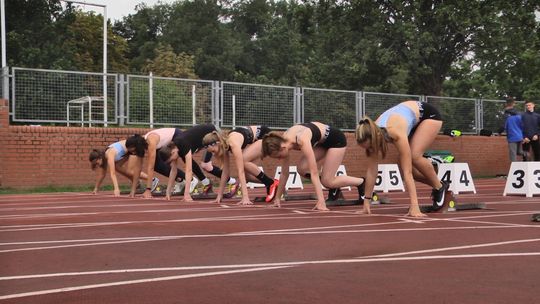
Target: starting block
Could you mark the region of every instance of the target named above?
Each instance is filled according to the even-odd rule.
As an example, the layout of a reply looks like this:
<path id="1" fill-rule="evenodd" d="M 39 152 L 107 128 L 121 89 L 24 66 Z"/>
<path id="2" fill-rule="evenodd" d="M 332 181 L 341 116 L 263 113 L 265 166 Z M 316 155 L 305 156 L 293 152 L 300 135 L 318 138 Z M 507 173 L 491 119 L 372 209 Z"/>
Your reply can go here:
<path id="1" fill-rule="evenodd" d="M 512 162 L 510 169 L 508 173 L 505 188 L 503 194 L 504 197 L 508 194 L 523 194 L 527 197 L 531 197 L 536 194 L 540 194 L 540 162 Z"/>
<path id="2" fill-rule="evenodd" d="M 486 209 L 486 204 L 484 203 L 457 203 L 453 200 L 451 200 L 447 205 L 438 210 L 435 210 L 432 205 L 420 205 L 420 208 L 421 212 L 426 213 L 437 212 L 444 213 L 460 211 L 469 210 L 479 210 Z"/>
<path id="3" fill-rule="evenodd" d="M 293 201 L 312 200 L 317 200 L 316 194 L 312 193 L 303 194 L 299 193 L 300 194 L 286 194 L 282 196 L 282 200 L 287 201 Z M 254 202 L 265 202 L 266 197 L 262 196 L 258 197 L 255 197 Z M 268 202 L 271 203 L 273 202 Z"/>
<path id="4" fill-rule="evenodd" d="M 386 193 L 390 191 L 405 191 L 399 168 L 397 164 L 378 164 L 378 174 L 375 183 L 374 191 L 382 191 Z"/>
<path id="5" fill-rule="evenodd" d="M 329 199 L 326 200 L 326 205 L 329 206 L 342 206 L 359 205 L 363 205 L 364 200 L 352 199 L 345 199 L 342 193 L 340 192 L 337 199 L 333 200 Z M 389 199 L 384 197 L 380 197 L 375 193 L 373 193 L 371 201 L 370 200 L 371 205 L 386 204 L 390 204 L 390 200 Z"/>
<path id="6" fill-rule="evenodd" d="M 533 222 L 540 222 L 540 213 L 536 213 L 538 214 L 533 214 L 533 215 L 531 219 Z"/>
<path id="7" fill-rule="evenodd" d="M 193 200 L 204 200 L 213 199 L 217 198 L 217 194 L 215 193 L 206 193 L 208 194 L 200 193 L 192 193 L 191 196 Z"/>
<path id="8" fill-rule="evenodd" d="M 476 193 L 476 191 L 472 177 L 469 167 L 467 163 L 442 163 L 438 165 L 438 178 L 442 181 L 447 181 L 450 185 L 449 190 L 456 194 L 463 192 L 471 192 Z"/>
<path id="9" fill-rule="evenodd" d="M 336 200 L 327 200 L 326 202 L 326 206 L 345 206 L 358 205 L 362 205 L 363 203 L 363 201 L 359 200 L 352 200 L 338 199 Z"/>

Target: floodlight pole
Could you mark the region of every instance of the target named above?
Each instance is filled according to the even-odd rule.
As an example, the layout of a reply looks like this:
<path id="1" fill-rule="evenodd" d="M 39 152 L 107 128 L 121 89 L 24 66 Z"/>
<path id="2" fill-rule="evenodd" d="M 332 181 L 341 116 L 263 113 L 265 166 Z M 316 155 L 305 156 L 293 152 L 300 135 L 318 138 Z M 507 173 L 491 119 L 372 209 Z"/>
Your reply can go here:
<path id="1" fill-rule="evenodd" d="M 5 99 L 9 99 L 9 80 L 7 64 L 6 47 L 6 37 L 5 6 L 5 0 L 0 0 L 0 14 L 1 32 L 0 36 L 2 57 L 1 61 L 0 82 L 2 85 L 2 95 L 1 97 Z"/>
<path id="2" fill-rule="evenodd" d="M 103 4 L 98 4 L 79 1 L 65 0 L 60 0 L 66 2 L 92 6 L 101 7 L 103 8 L 103 109 L 103 115 L 104 125 L 106 128 L 108 119 L 107 102 L 107 6 Z M 5 0 L 0 0 L 2 2 Z M 91 120 L 91 116 L 89 119 Z"/>
<path id="3" fill-rule="evenodd" d="M 5 18 L 5 0 L 0 0 L 0 12 L 1 32 L 1 37 L 2 63 L 2 68 L 3 68 L 7 65 L 6 54 L 6 34 L 5 25 L 6 27 Z"/>

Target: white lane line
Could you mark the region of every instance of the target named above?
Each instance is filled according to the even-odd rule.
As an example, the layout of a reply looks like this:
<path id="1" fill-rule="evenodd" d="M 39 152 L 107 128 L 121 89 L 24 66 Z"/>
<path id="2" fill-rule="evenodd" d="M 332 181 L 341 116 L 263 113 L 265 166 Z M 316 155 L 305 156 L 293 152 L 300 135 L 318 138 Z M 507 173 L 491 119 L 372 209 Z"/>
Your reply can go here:
<path id="1" fill-rule="evenodd" d="M 296 231 L 288 232 L 284 231 L 278 232 L 253 232 L 249 233 L 243 232 L 239 233 L 219 234 L 197 235 L 166 236 L 164 237 L 131 239 L 88 243 L 53 246 L 48 246 L 21 248 L 0 250 L 0 253 L 5 253 L 27 251 L 45 250 L 93 246 L 104 245 L 117 245 L 121 244 L 145 242 L 174 240 L 183 239 L 210 238 L 237 237 L 269 236 L 300 235 L 317 235 L 334 234 L 357 233 L 383 233 L 404 232 L 435 231 L 439 231 L 443 230 L 448 231 L 467 230 L 490 229 L 515 229 L 523 227 L 493 226 L 473 226 L 469 227 L 447 227 L 431 228 L 387 229 L 355 230 L 314 231 Z"/>
<path id="2" fill-rule="evenodd" d="M 478 244 L 458 246 L 438 248 L 422 250 L 404 252 L 398 253 L 386 254 L 364 257 L 357 257 L 360 258 L 367 258 L 394 257 L 415 254 L 421 254 L 437 252 L 446 251 L 466 249 L 482 248 L 499 246 L 517 244 L 535 242 L 539 242 L 540 238 L 536 238 L 534 239 L 527 239 L 497 242 Z"/>
<path id="3" fill-rule="evenodd" d="M 277 266 L 273 267 L 265 267 L 245 269 L 226 271 L 222 271 L 202 273 L 171 276 L 145 279 L 122 281 L 108 283 L 88 285 L 77 286 L 54 289 L 45 290 L 23 293 L 11 294 L 0 296 L 0 300 L 42 295 L 56 293 L 60 293 L 74 291 L 108 287 L 155 282 L 195 278 L 211 276 L 243 273 L 287 268 L 289 266 Z"/>
<path id="4" fill-rule="evenodd" d="M 99 284 L 77 286 L 54 289 L 44 290 L 0 296 L 0 300 L 57 293 L 108 287 L 155 282 L 194 278 L 211 276 L 232 274 L 261 271 L 273 270 L 305 265 L 335 264 L 352 263 L 390 262 L 403 261 L 423 261 L 445 259 L 450 259 L 454 260 L 458 259 L 489 258 L 520 257 L 540 256 L 540 252 L 524 252 L 520 253 L 503 253 L 481 254 L 442 255 L 430 256 L 408 257 L 372 258 L 361 258 L 353 259 L 331 260 L 304 261 L 256 264 L 255 265 L 263 265 L 266 267 L 260 267 L 243 269 L 226 271 L 220 271 L 159 277 L 155 278 L 121 281 Z M 235 267 L 242 267 L 240 264 Z"/>
<path id="5" fill-rule="evenodd" d="M 425 224 L 425 222 L 420 220 L 413 220 L 405 218 L 400 218 L 397 220 L 404 222 L 410 223 L 421 224 Z"/>
<path id="6" fill-rule="evenodd" d="M 61 224 L 24 225 L 4 226 L 0 226 L 0 232 L 11 232 L 26 231 L 43 230 L 56 229 L 69 228 L 101 226 L 110 226 L 131 224 L 166 223 L 198 222 L 209 222 L 232 221 L 245 221 L 268 220 L 282 220 L 286 219 L 290 220 L 297 219 L 342 218 L 351 218 L 355 215 L 344 215 L 322 216 L 313 216 L 295 217 L 290 213 L 281 213 L 279 214 L 269 214 L 249 215 L 222 217 L 182 219 L 166 220 L 144 221 L 134 221 L 112 222 L 81 223 Z"/>

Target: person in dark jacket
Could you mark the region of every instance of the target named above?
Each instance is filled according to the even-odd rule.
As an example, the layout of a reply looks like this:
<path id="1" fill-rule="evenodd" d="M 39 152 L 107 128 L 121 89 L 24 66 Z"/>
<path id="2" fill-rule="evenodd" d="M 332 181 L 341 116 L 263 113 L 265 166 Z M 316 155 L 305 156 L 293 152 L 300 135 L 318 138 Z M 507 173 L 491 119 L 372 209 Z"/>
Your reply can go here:
<path id="1" fill-rule="evenodd" d="M 539 141 L 540 129 L 540 114 L 534 112 L 535 104 L 531 101 L 525 101 L 525 107 L 526 111 L 522 115 L 522 119 L 524 138 L 524 143 L 523 148 L 524 156 L 525 160 L 529 160 L 527 156 L 531 147 L 534 155 L 534 160 L 540 161 L 540 145 Z"/>

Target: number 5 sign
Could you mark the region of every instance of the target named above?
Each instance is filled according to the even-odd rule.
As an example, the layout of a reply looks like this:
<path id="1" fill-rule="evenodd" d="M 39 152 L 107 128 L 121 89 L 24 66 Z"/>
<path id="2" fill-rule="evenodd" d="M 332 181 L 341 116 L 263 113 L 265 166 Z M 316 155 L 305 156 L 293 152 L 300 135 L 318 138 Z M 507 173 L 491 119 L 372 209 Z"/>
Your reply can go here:
<path id="1" fill-rule="evenodd" d="M 397 164 L 378 164 L 378 175 L 376 179 L 375 184 L 374 190 L 377 191 L 389 192 L 390 191 L 404 191 L 404 188 L 399 168 Z"/>
<path id="2" fill-rule="evenodd" d="M 524 194 L 528 197 L 531 197 L 536 194 L 540 194 L 540 162 L 512 162 L 508 175 L 503 196 L 505 196 L 508 194 Z"/>
<path id="3" fill-rule="evenodd" d="M 476 191 L 472 177 L 467 163 L 442 163 L 438 165 L 438 178 L 442 181 L 447 181 L 450 185 L 449 190 L 456 194 L 463 192 L 471 192 L 476 193 Z"/>

